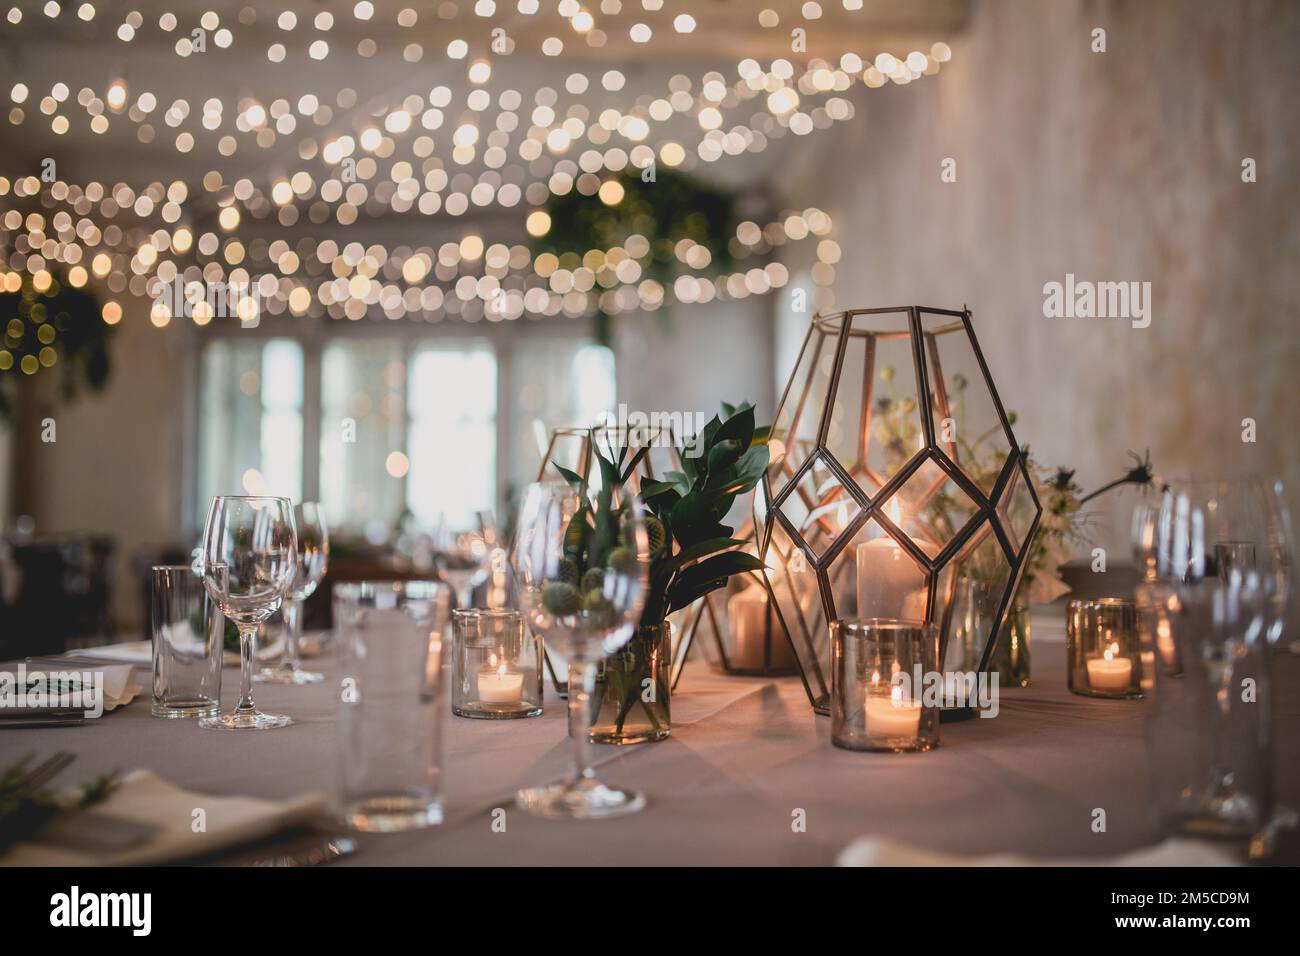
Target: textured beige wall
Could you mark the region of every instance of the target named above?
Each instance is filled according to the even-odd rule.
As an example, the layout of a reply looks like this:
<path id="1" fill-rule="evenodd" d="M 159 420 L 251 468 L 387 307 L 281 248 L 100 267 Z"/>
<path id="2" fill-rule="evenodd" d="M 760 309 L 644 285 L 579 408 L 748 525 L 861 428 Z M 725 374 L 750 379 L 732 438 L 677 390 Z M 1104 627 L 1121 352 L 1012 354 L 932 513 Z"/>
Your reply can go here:
<path id="1" fill-rule="evenodd" d="M 170 544 L 182 538 L 179 522 L 181 493 L 183 372 L 181 328 L 156 329 L 150 324 L 146 308 L 129 302 L 111 346 L 113 372 L 103 393 L 83 393 L 72 404 L 61 401 L 53 376 L 45 388 L 28 391 L 15 443 L 15 510 L 33 516 L 37 533 L 88 532 L 112 535 L 120 547 L 115 565 L 114 617 L 124 626 L 134 627 L 148 609 L 140 607 L 139 584 L 128 564 L 133 551 L 147 545 Z M 41 422 L 47 415 L 56 421 L 56 442 L 41 442 Z"/>
<path id="2" fill-rule="evenodd" d="M 834 289 L 838 306 L 921 304 L 972 308 L 977 332 L 1005 404 L 1021 415 L 1016 433 L 1047 464 L 1075 464 L 1081 484 L 1089 489 L 1124 467 L 1127 449 L 1149 449 L 1164 473 L 1284 474 L 1293 512 L 1300 518 L 1300 107 L 1300 4 L 1292 2 L 1118 2 L 986 0 L 975 4 L 967 32 L 947 39 L 954 55 L 939 75 L 907 86 L 860 91 L 857 120 L 811 142 L 781 183 L 792 208 L 815 204 L 832 212 L 844 253 Z M 1045 319 L 1042 286 L 1068 274 L 1091 280 L 1140 280 L 1152 283 L 1153 318 L 1145 330 L 1114 319 Z M 1101 512 L 1100 541 L 1126 552 L 1130 497 Z M 1258 161 L 1258 183 L 1242 183 L 1242 158 Z M 1258 421 L 1258 443 L 1241 442 L 1241 420 Z M 1091 30 L 1106 29 L 1107 53 L 1091 53 Z M 940 182 L 941 161 L 957 161 L 957 182 Z"/>

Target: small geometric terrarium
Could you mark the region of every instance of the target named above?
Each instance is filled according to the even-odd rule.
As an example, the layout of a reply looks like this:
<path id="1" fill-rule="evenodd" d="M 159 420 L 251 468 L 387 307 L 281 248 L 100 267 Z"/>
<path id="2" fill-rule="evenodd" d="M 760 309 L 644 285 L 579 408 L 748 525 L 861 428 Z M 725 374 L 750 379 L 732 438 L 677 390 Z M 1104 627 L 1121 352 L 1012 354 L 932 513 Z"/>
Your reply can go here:
<path id="1" fill-rule="evenodd" d="M 776 414 L 769 442 L 770 467 L 754 498 L 767 587 L 779 623 L 789 638 L 813 708 L 828 713 L 830 672 L 829 622 L 838 619 L 887 618 L 937 623 L 944 671 L 985 671 L 1042 513 L 1024 461 L 979 349 L 969 313 L 913 306 L 849 311 L 814 318 Z"/>

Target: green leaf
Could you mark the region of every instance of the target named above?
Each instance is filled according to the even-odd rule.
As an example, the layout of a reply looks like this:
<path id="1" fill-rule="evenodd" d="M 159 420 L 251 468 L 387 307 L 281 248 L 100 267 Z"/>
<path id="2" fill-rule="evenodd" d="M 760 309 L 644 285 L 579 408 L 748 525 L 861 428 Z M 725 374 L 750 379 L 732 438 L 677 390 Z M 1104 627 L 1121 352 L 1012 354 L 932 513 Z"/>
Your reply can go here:
<path id="1" fill-rule="evenodd" d="M 715 433 L 714 439 L 717 443 L 730 440 L 739 442 L 742 448 L 749 448 L 755 427 L 754 412 L 752 407 L 748 407 L 739 411 L 725 422 Z"/>
<path id="2" fill-rule="evenodd" d="M 708 474 L 708 484 L 712 484 L 717 480 L 726 478 L 728 469 L 739 460 L 748 447 L 747 443 L 743 444 L 737 440 L 726 440 L 718 443 L 709 451 L 707 468 Z"/>
<path id="3" fill-rule="evenodd" d="M 705 595 L 721 588 L 726 584 L 726 579 L 719 579 L 687 588 L 671 588 L 668 597 L 668 606 L 665 613 L 669 614 L 688 606 Z"/>
<path id="4" fill-rule="evenodd" d="M 642 501 L 648 503 L 654 499 L 671 493 L 676 495 L 677 491 L 675 486 L 668 482 L 647 479 L 640 484 L 640 496 Z"/>
<path id="5" fill-rule="evenodd" d="M 683 494 L 690 490 L 690 480 L 683 472 L 672 470 L 664 472 L 664 480 L 670 482 L 679 488 Z"/>
<path id="6" fill-rule="evenodd" d="M 581 476 L 553 460 L 552 464 L 566 481 L 577 491 L 581 493 L 585 482 Z"/>
<path id="7" fill-rule="evenodd" d="M 763 569 L 764 564 L 757 556 L 741 551 L 726 551 L 703 560 L 681 571 L 676 577 L 670 589 L 670 599 L 675 600 L 679 589 L 686 591 L 709 582 L 725 579 L 735 574 Z"/>
<path id="8" fill-rule="evenodd" d="M 638 449 L 636 453 L 624 469 L 619 484 L 625 484 L 632 474 L 637 466 L 645 457 L 648 454 L 649 446 L 645 446 Z"/>
<path id="9" fill-rule="evenodd" d="M 742 540 L 729 537 L 716 537 L 700 541 L 689 547 L 661 563 L 676 569 L 718 551 L 741 547 L 746 543 Z"/>

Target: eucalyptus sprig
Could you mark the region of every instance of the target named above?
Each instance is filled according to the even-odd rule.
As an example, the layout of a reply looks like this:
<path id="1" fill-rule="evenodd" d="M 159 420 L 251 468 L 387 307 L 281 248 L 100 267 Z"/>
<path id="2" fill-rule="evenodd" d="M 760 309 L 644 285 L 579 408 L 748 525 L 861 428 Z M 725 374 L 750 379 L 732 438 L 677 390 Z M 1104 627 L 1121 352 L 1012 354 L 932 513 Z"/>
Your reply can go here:
<path id="1" fill-rule="evenodd" d="M 756 428 L 753 406 L 747 403 L 737 406 L 722 404 L 722 418 L 713 417 L 682 457 L 682 471 L 668 471 L 662 481 L 644 481 L 641 486 L 641 497 L 649 513 L 647 523 L 652 549 L 648 597 L 642 617 L 643 626 L 653 624 L 725 584 L 730 576 L 762 569 L 761 559 L 738 549 L 744 544 L 725 521 L 737 497 L 752 490 L 765 472 L 769 459 L 768 428 Z"/>
<path id="2" fill-rule="evenodd" d="M 737 406 L 722 404 L 722 418 L 715 416 L 685 450 L 681 471 L 667 471 L 661 480 L 645 480 L 640 484 L 650 556 L 649 585 L 640 624 L 653 627 L 669 615 L 722 586 L 733 575 L 762 569 L 759 558 L 739 550 L 745 542 L 732 536 L 735 530 L 724 522 L 737 497 L 752 490 L 765 472 L 768 463 L 767 428 L 756 428 L 753 407 L 748 403 Z M 615 518 L 614 495 L 626 485 L 650 449 L 646 445 L 633 451 L 625 446 L 603 452 L 593 430 L 591 444 L 602 481 L 594 502 L 588 503 L 588 479 L 556 463 L 556 468 L 578 492 L 582 503 L 566 530 L 561 579 L 548 585 L 542 601 L 552 613 L 573 613 L 599 598 L 583 585 L 587 575 L 610 564 L 635 560 L 624 527 Z"/>

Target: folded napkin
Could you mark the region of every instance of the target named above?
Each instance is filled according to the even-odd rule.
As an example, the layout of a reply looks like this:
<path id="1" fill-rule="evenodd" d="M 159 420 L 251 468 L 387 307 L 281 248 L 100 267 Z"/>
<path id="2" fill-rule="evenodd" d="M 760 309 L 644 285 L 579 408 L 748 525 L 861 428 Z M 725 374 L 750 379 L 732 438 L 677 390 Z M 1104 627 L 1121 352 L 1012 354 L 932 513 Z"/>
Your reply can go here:
<path id="1" fill-rule="evenodd" d="M 71 653 L 92 656 L 97 659 L 147 666 L 152 666 L 152 644 L 147 639 L 93 647 L 84 651 Z"/>
<path id="2" fill-rule="evenodd" d="M 54 658 L 43 662 L 21 663 L 13 667 L 11 684 L 6 685 L 4 694 L 0 698 L 0 719 L 8 717 L 37 718 L 44 716 L 57 717 L 60 713 L 74 710 L 85 713 L 87 701 L 86 691 L 102 678 L 103 711 L 108 712 L 128 703 L 143 690 L 133 664 L 96 664 L 71 660 L 66 665 Z"/>
<path id="3" fill-rule="evenodd" d="M 144 689 L 136 675 L 136 668 L 129 664 L 105 666 L 94 670 L 102 670 L 104 675 L 104 710 L 108 712 L 128 703 Z"/>
<path id="4" fill-rule="evenodd" d="M 156 865 L 208 854 L 272 835 L 281 830 L 307 823 L 324 811 L 327 802 L 322 794 L 307 794 L 282 802 L 249 797 L 220 797 L 185 791 L 147 770 L 136 770 L 125 776 L 105 801 L 88 809 L 65 814 L 37 833 L 33 840 L 15 843 L 0 859 L 0 866 L 53 866 Z M 194 832 L 200 809 L 204 830 Z"/>
<path id="5" fill-rule="evenodd" d="M 1038 859 L 1009 854 L 1000 854 L 966 857 L 935 852 L 873 837 L 861 837 L 850 844 L 837 856 L 836 865 L 846 867 L 1021 867 L 1046 866 L 1050 867 L 1237 866 L 1242 865 L 1241 861 L 1224 848 L 1199 841 L 1180 839 L 1170 839 L 1156 845 L 1139 849 L 1116 857 L 1072 859 Z"/>
<path id="6" fill-rule="evenodd" d="M 141 640 L 94 647 L 81 652 L 99 659 L 117 661 L 148 667 L 152 667 L 152 642 L 147 640 Z M 277 658 L 281 652 L 279 641 L 275 641 L 270 646 L 258 648 L 257 659 L 262 660 Z M 223 651 L 223 667 L 237 667 L 241 664 L 238 651 Z"/>

